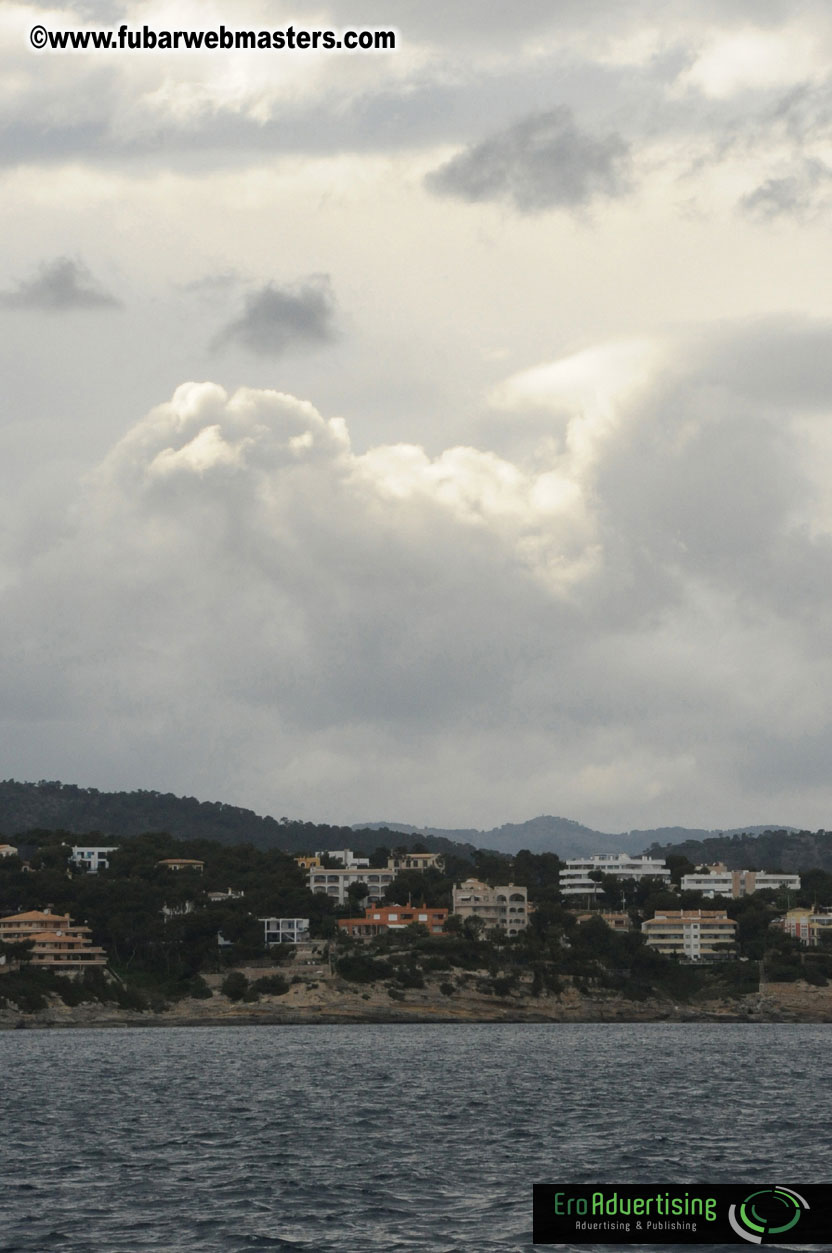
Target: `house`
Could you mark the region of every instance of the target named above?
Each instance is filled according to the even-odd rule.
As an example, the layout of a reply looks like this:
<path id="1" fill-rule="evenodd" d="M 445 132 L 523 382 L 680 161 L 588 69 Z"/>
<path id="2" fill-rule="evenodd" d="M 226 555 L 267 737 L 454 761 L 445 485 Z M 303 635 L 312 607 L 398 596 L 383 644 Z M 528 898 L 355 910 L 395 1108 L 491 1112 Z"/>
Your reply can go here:
<path id="1" fill-rule="evenodd" d="M 18 856 L 18 848 L 7 843 L 0 843 L 0 857 Z"/>
<path id="2" fill-rule="evenodd" d="M 671 873 L 665 862 L 645 855 L 635 857 L 625 853 L 610 853 L 567 859 L 559 877 L 560 892 L 565 896 L 578 895 L 596 897 L 601 889 L 600 884 L 589 876 L 594 872 L 613 876 L 624 881 L 640 881 L 646 878 L 656 878 L 669 885 L 671 878 Z"/>
<path id="3" fill-rule="evenodd" d="M 299 867 L 304 870 L 308 870 L 321 865 L 321 858 L 317 855 L 302 855 L 294 857 L 294 860 Z"/>
<path id="4" fill-rule="evenodd" d="M 367 869 L 354 867 L 347 869 L 330 869 L 314 866 L 309 872 L 308 879 L 310 890 L 330 896 L 341 906 L 347 903 L 349 886 L 360 882 L 368 887 L 368 899 L 373 900 L 380 900 L 395 878 L 395 872 L 388 870 Z"/>
<path id="5" fill-rule="evenodd" d="M 70 863 L 88 872 L 95 873 L 109 868 L 109 855 L 116 850 L 118 846 L 88 846 L 73 846 L 69 859 Z"/>
<path id="6" fill-rule="evenodd" d="M 431 868 L 442 869 L 444 865 L 444 859 L 440 854 L 430 853 L 407 852 L 393 855 L 388 859 L 387 867 L 397 873 L 404 871 L 423 871 Z"/>
<path id="7" fill-rule="evenodd" d="M 818 946 L 824 934 L 832 935 L 832 906 L 820 907 L 816 906 L 812 908 L 797 908 L 788 911 L 783 920 L 783 928 L 786 934 L 796 939 L 802 944 L 813 947 Z"/>
<path id="8" fill-rule="evenodd" d="M 9 943 L 28 941 L 33 945 L 31 951 L 21 964 L 49 969 L 56 973 L 82 973 L 85 969 L 106 967 L 107 957 L 103 948 L 92 945 L 90 927 L 73 925 L 69 916 L 53 914 L 48 910 L 27 912 L 0 918 L 0 940 Z"/>
<path id="9" fill-rule="evenodd" d="M 652 919 L 647 919 L 641 926 L 648 946 L 667 956 L 675 956 L 687 962 L 711 961 L 730 956 L 734 945 L 736 930 L 736 922 L 728 917 L 725 910 L 667 910 L 657 911 Z"/>
<path id="10" fill-rule="evenodd" d="M 283 943 L 298 944 L 309 939 L 309 918 L 262 918 L 258 920 L 264 924 L 264 944 L 268 947 Z"/>
<path id="11" fill-rule="evenodd" d="M 453 913 L 463 918 L 474 917 L 482 918 L 488 928 L 505 930 L 509 935 L 514 935 L 525 929 L 528 923 L 528 909 L 527 888 L 511 884 L 491 887 L 478 880 L 471 878 L 453 887 Z"/>
<path id="12" fill-rule="evenodd" d="M 387 931 L 403 929 L 411 925 L 419 924 L 426 927 L 432 934 L 441 934 L 448 915 L 447 908 L 433 908 L 391 904 L 386 906 L 366 906 L 363 918 L 338 919 L 338 927 L 347 934 L 358 937 L 369 938 Z"/>
<path id="13" fill-rule="evenodd" d="M 591 911 L 575 915 L 575 920 L 578 924 L 582 924 L 594 918 L 601 918 L 611 930 L 618 932 L 627 932 L 632 929 L 630 915 L 625 912 L 613 912 Z"/>
<path id="14" fill-rule="evenodd" d="M 764 889 L 799 891 L 801 886 L 800 875 L 779 872 L 769 873 L 750 870 L 728 870 L 724 864 L 718 863 L 712 865 L 699 867 L 696 872 L 682 876 L 681 885 L 683 891 L 698 891 L 711 898 L 717 895 L 726 897 L 739 898 Z"/>
<path id="15" fill-rule="evenodd" d="M 195 871 L 199 873 L 203 873 L 205 864 L 203 860 L 184 858 L 168 858 L 160 860 L 156 864 L 157 866 L 164 867 L 172 871 Z"/>
<path id="16" fill-rule="evenodd" d="M 235 890 L 229 887 L 224 891 L 215 891 L 206 893 L 206 898 L 210 903 L 215 904 L 222 903 L 231 900 L 244 898 L 245 894 L 244 890 Z"/>

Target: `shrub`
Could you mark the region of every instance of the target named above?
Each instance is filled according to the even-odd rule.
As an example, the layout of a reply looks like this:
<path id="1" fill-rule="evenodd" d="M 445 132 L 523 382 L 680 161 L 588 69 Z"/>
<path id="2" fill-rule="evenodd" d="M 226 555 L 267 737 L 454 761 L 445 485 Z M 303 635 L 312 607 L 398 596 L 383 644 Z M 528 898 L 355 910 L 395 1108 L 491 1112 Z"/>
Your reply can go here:
<path id="1" fill-rule="evenodd" d="M 249 986 L 249 982 L 246 976 L 240 971 L 232 971 L 226 977 L 221 986 L 221 992 L 229 999 L 236 1002 L 244 998 Z"/>
<path id="2" fill-rule="evenodd" d="M 279 996 L 288 992 L 290 984 L 282 975 L 275 974 L 257 979 L 253 985 L 259 994 Z"/>

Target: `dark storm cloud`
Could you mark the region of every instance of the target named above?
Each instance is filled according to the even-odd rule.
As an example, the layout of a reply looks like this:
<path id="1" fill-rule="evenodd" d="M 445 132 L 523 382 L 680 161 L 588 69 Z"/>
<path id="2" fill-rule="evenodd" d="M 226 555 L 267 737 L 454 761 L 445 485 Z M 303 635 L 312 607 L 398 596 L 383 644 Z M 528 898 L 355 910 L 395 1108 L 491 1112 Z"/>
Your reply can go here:
<path id="1" fill-rule="evenodd" d="M 16 288 L 0 293 L 0 307 L 12 310 L 59 312 L 121 307 L 121 302 L 100 288 L 83 263 L 64 257 L 60 257 L 51 262 L 42 264 L 35 278 L 19 283 Z"/>
<path id="2" fill-rule="evenodd" d="M 329 277 L 324 275 L 314 275 L 295 284 L 282 287 L 269 283 L 246 297 L 242 315 L 227 326 L 217 337 L 216 344 L 237 344 L 260 356 L 278 356 L 292 347 L 322 346 L 336 339 L 335 320 L 335 304 Z"/>
<path id="3" fill-rule="evenodd" d="M 570 110 L 562 106 L 549 111 L 529 116 L 508 129 L 466 149 L 426 177 L 426 186 L 437 194 L 453 196 L 472 202 L 499 201 L 510 203 L 522 212 L 532 213 L 554 208 L 576 209 L 585 206 L 598 196 L 621 196 L 628 190 L 628 146 L 619 135 L 613 133 L 598 137 L 581 131 L 575 122 Z"/>

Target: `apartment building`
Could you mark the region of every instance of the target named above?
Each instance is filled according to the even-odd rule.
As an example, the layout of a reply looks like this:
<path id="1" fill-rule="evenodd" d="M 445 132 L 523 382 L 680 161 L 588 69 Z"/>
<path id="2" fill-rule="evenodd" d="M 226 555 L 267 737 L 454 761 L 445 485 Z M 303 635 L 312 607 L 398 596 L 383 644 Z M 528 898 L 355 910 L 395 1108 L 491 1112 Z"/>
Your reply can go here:
<path id="1" fill-rule="evenodd" d="M 393 905 L 384 906 L 369 906 L 365 909 L 363 918 L 339 919 L 338 928 L 351 936 L 369 938 L 387 931 L 403 929 L 410 925 L 419 924 L 426 927 L 432 934 L 441 934 L 448 915 L 448 909 Z"/>
<path id="2" fill-rule="evenodd" d="M 514 935 L 527 928 L 529 911 L 527 888 L 512 884 L 491 887 L 471 877 L 453 888 L 453 913 L 463 918 L 480 917 L 489 929 L 503 929 L 510 935 Z"/>
<path id="3" fill-rule="evenodd" d="M 49 910 L 29 911 L 0 919 L 0 941 L 11 943 L 28 940 L 33 947 L 24 964 L 50 969 L 54 972 L 76 974 L 91 968 L 104 968 L 107 963 L 105 949 L 92 945 L 90 927 L 72 925 L 70 916 L 53 914 Z"/>
<path id="4" fill-rule="evenodd" d="M 367 869 L 354 867 L 349 869 L 327 869 L 314 866 L 309 872 L 308 880 L 310 890 L 330 896 L 342 907 L 348 900 L 348 890 L 351 884 L 360 883 L 367 885 L 369 900 L 380 900 L 395 878 L 395 873 L 389 870 Z"/>
<path id="5" fill-rule="evenodd" d="M 683 891 L 698 891 L 711 898 L 717 895 L 736 899 L 764 889 L 799 891 L 801 886 L 800 875 L 781 872 L 769 873 L 751 870 L 728 870 L 724 864 L 718 863 L 713 865 L 700 867 L 697 871 L 682 877 L 681 886 Z"/>
<path id="6" fill-rule="evenodd" d="M 642 926 L 647 945 L 668 956 L 675 956 L 684 961 L 712 961 L 731 955 L 736 935 L 736 923 L 722 910 L 678 910 L 656 911 L 654 917 L 645 921 Z"/>
<path id="7" fill-rule="evenodd" d="M 664 861 L 646 856 L 634 856 L 624 853 L 610 853 L 566 859 L 565 869 L 560 872 L 560 891 L 565 896 L 581 896 L 595 897 L 600 892 L 600 885 L 590 877 L 591 873 L 599 872 L 626 881 L 638 881 L 648 878 L 655 878 L 666 884 L 670 884 L 671 874 Z"/>

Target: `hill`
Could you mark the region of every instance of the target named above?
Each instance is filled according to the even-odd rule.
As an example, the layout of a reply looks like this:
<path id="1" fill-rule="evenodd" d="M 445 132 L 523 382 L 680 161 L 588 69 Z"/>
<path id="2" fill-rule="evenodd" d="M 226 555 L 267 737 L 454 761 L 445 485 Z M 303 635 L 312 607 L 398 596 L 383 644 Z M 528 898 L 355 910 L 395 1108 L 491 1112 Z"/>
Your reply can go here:
<path id="1" fill-rule="evenodd" d="M 9 841 L 37 830 L 58 830 L 74 836 L 101 835 L 103 844 L 120 837 L 141 835 L 150 832 L 166 832 L 180 840 L 208 839 L 229 845 L 250 844 L 263 850 L 276 849 L 291 853 L 349 847 L 366 855 L 382 844 L 410 846 L 420 842 L 431 851 L 470 858 L 475 847 L 438 836 L 409 837 L 399 832 L 385 834 L 384 829 L 365 830 L 258 815 L 247 809 L 217 802 L 201 802 L 194 798 L 143 790 L 111 793 L 59 782 L 30 783 L 7 780 L 0 783 L 0 835 Z"/>
<path id="2" fill-rule="evenodd" d="M 398 833 L 418 835 L 422 838 L 439 837 L 512 853 L 525 849 L 534 852 L 554 852 L 563 858 L 613 852 L 640 853 L 657 844 L 672 846 L 675 852 L 677 844 L 703 842 L 711 837 L 732 836 L 734 831 L 715 831 L 674 827 L 609 833 L 598 831 L 571 820 L 549 815 L 543 815 L 522 823 L 509 823 L 487 830 L 422 827 L 394 822 L 370 822 L 361 824 L 361 829 L 385 828 Z M 767 826 L 737 828 L 737 832 L 760 834 L 773 828 Z M 781 828 L 778 823 L 777 828 L 793 832 L 794 828 Z"/>

